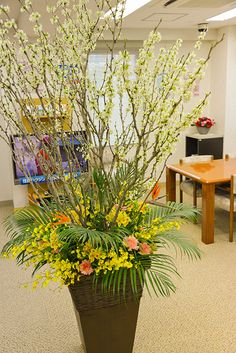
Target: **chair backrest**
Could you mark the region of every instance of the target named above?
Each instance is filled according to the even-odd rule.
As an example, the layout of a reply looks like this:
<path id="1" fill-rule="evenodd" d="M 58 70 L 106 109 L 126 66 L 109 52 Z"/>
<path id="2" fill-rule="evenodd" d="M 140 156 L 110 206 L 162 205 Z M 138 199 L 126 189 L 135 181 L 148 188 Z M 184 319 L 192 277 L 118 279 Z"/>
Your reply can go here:
<path id="1" fill-rule="evenodd" d="M 236 158 L 236 154 L 228 153 L 230 154 L 225 154 L 224 159 L 227 160 L 234 158 Z"/>
<path id="2" fill-rule="evenodd" d="M 212 155 L 193 155 L 191 156 L 182 158 L 179 162 L 180 164 L 185 163 L 195 163 L 208 162 L 214 159 L 214 156 Z"/>

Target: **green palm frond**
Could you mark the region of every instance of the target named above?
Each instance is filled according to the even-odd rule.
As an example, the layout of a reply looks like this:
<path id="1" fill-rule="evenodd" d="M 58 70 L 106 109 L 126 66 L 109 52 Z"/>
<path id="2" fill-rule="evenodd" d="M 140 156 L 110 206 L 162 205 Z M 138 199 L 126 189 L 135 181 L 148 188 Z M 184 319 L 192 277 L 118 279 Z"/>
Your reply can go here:
<path id="1" fill-rule="evenodd" d="M 112 196 L 111 190 L 110 192 L 108 185 L 109 185 L 109 180 L 107 184 L 106 179 L 104 173 L 100 170 L 94 170 L 93 175 L 93 180 L 97 187 L 98 197 L 100 205 L 105 206 L 110 204 L 112 202 L 110 201 L 113 197 Z M 90 192 L 93 193 L 94 193 L 94 191 L 93 187 L 90 187 Z"/>
<path id="2" fill-rule="evenodd" d="M 150 262 L 150 256 L 139 256 L 139 262 L 140 262 L 138 267 L 133 267 L 130 269 L 122 268 L 118 271 L 108 272 L 102 276 L 102 288 L 104 292 L 115 292 L 126 295 L 124 294 L 129 282 L 129 284 L 134 295 L 138 294 L 140 286 L 145 285 L 149 294 L 152 295 L 152 293 L 158 296 L 169 296 L 171 292 L 175 292 L 176 288 L 173 283 L 172 276 L 179 276 L 175 265 L 173 260 L 170 255 L 160 254 L 152 254 Z"/>
<path id="3" fill-rule="evenodd" d="M 3 223 L 7 234 L 10 236 L 10 240 L 5 244 L 1 252 L 9 252 L 14 245 L 18 245 L 23 244 L 24 240 L 30 237 L 35 227 L 36 227 L 42 224 L 46 225 L 52 220 L 52 216 L 50 212 L 40 207 L 34 206 L 30 206 L 17 211 L 12 214 L 5 219 Z"/>
<path id="4" fill-rule="evenodd" d="M 198 215 L 199 215 L 199 211 L 195 208 L 189 205 L 188 205 L 181 203 L 171 202 L 167 202 L 167 203 L 160 206 L 159 205 L 155 205 L 150 207 L 150 212 L 147 220 L 149 224 L 156 218 L 162 218 L 164 222 L 165 221 L 168 222 L 166 221 L 180 220 L 188 222 L 192 222 L 196 220 Z"/>
<path id="5" fill-rule="evenodd" d="M 107 206 L 110 208 L 117 202 L 117 197 L 124 188 L 124 181 L 128 185 L 134 185 L 136 178 L 135 171 L 134 167 L 130 164 L 123 164 L 116 168 L 113 174 L 105 174 L 102 169 L 97 169 L 93 171 L 93 181 L 96 186 L 96 190 L 99 202 L 102 207 Z M 89 185 L 85 183 L 86 187 L 86 192 L 93 193 L 95 192 L 93 185 Z"/>
<path id="6" fill-rule="evenodd" d="M 181 256 L 186 256 L 191 260 L 196 260 L 201 258 L 201 252 L 197 245 L 192 242 L 185 234 L 176 230 L 171 231 L 171 230 L 158 234 L 157 239 L 158 248 L 162 247 L 167 248 L 173 247 L 176 252 L 180 252 Z"/>
<path id="7" fill-rule="evenodd" d="M 3 221 L 4 228 L 5 226 L 6 233 L 12 237 L 19 235 L 20 233 L 28 228 L 33 228 L 38 225 L 42 225 L 41 224 L 45 225 L 50 222 L 52 218 L 51 213 L 40 207 L 34 206 L 30 206 L 17 211 L 6 218 L 4 222 Z"/>
<path id="8" fill-rule="evenodd" d="M 129 183 L 131 183 L 135 178 L 135 170 L 132 164 L 123 164 L 117 168 L 115 172 L 114 177 L 112 177 L 112 179 L 114 183 L 114 185 L 118 186 L 118 189 L 123 186 L 124 182 Z"/>
<path id="9" fill-rule="evenodd" d="M 89 195 L 92 200 L 97 199 L 100 205 L 100 210 L 109 210 L 116 204 L 120 194 L 126 195 L 128 189 L 132 186 L 132 189 L 135 189 L 136 194 L 139 195 L 140 191 L 139 183 L 137 181 L 137 172 L 132 163 L 120 164 L 112 173 L 106 173 L 101 169 L 93 169 L 93 183 L 88 179 L 83 180 L 80 184 L 84 196 Z"/>
<path id="10" fill-rule="evenodd" d="M 3 247 L 1 251 L 2 254 L 7 253 L 9 253 L 11 250 L 15 245 L 19 245 L 23 244 L 25 240 L 29 237 L 30 237 L 30 234 L 25 232 L 26 233 L 21 233 L 18 235 L 14 234 L 14 237 L 7 242 Z"/>
<path id="11" fill-rule="evenodd" d="M 118 180 L 119 181 L 119 185 L 120 190 L 122 190 L 124 186 L 124 181 L 127 185 L 132 185 L 131 189 L 136 192 L 135 193 L 137 199 L 141 198 L 143 195 L 143 191 L 144 187 L 137 176 L 137 170 L 135 166 L 133 165 L 131 161 L 127 164 L 123 165 L 118 169 L 114 180 Z"/>
<path id="12" fill-rule="evenodd" d="M 89 241 L 93 247 L 104 247 L 108 249 L 112 247 L 116 248 L 118 243 L 122 241 L 123 237 L 124 237 L 123 232 L 117 232 L 119 231 L 114 232 L 110 231 L 104 232 L 90 229 L 77 225 L 70 225 L 70 227 L 61 229 L 58 233 L 58 239 L 68 244 L 77 242 L 84 244 Z"/>
<path id="13" fill-rule="evenodd" d="M 151 206 L 151 211 L 148 216 L 147 224 L 151 225 L 153 220 L 157 218 L 161 218 L 161 223 L 164 224 L 167 222 L 173 221 L 190 222 L 195 221 L 199 213 L 197 209 L 189 205 L 173 202 L 169 202 L 165 205 L 157 206 Z M 158 248 L 162 247 L 167 248 L 173 247 L 177 253 L 179 251 L 182 256 L 185 255 L 192 260 L 201 258 L 201 252 L 197 246 L 186 236 L 181 232 L 174 228 L 158 233 L 156 241 L 158 245 Z"/>
<path id="14" fill-rule="evenodd" d="M 157 296 L 161 295 L 162 296 L 170 296 L 171 292 L 175 292 L 176 287 L 175 286 L 172 279 L 172 276 L 179 276 L 174 261 L 170 255 L 164 254 L 153 254 L 146 257 L 140 257 L 140 261 L 145 271 L 145 278 L 144 282 L 149 294 L 151 295 L 153 291 Z M 150 268 L 146 267 L 150 264 L 150 258 L 151 260 L 151 264 Z"/>
<path id="15" fill-rule="evenodd" d="M 134 268 L 129 269 L 125 268 L 122 268 L 118 271 L 107 271 L 107 273 L 103 274 L 102 279 L 102 289 L 104 293 L 108 293 L 112 292 L 114 293 L 118 293 L 122 296 L 123 294 L 124 298 L 126 294 L 126 290 L 127 286 L 130 286 L 133 294 L 134 294 L 134 296 L 138 294 L 139 290 L 138 291 L 138 286 L 139 284 L 139 289 L 144 283 L 144 276 L 141 281 L 138 275 L 138 270 Z"/>

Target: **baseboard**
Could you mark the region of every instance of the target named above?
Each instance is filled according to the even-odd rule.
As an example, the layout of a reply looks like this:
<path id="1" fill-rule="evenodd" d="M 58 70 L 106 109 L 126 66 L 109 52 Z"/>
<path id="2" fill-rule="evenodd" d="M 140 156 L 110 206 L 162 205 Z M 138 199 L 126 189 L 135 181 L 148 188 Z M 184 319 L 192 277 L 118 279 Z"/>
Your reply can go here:
<path id="1" fill-rule="evenodd" d="M 13 206 L 13 200 L 7 200 L 5 201 L 0 201 L 0 207 Z"/>

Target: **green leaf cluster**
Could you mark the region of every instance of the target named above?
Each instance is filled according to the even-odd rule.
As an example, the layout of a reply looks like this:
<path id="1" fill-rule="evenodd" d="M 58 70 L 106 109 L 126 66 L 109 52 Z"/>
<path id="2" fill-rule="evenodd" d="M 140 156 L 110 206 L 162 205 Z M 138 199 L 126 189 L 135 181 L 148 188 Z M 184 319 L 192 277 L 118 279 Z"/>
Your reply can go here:
<path id="1" fill-rule="evenodd" d="M 124 293 L 127 285 L 130 284 L 134 295 L 138 293 L 140 286 L 145 286 L 151 296 L 154 292 L 154 295 L 168 296 L 176 290 L 173 277 L 179 276 L 175 263 L 175 256 L 168 254 L 171 247 L 177 255 L 186 256 L 191 260 L 200 259 L 201 253 L 197 246 L 190 241 L 188 237 L 181 232 L 173 228 L 162 232 L 157 233 L 153 241 L 157 247 L 154 253 L 147 255 L 141 255 L 140 253 L 133 251 L 134 257 L 134 266 L 131 268 L 121 268 L 117 270 L 108 271 L 102 274 L 102 285 L 104 291 Z M 93 248 L 101 248 L 106 251 L 113 250 L 118 252 L 125 237 L 131 234 L 130 230 L 124 227 L 115 227 L 105 231 L 99 231 L 95 229 L 89 229 L 77 224 L 67 224 L 57 226 L 57 234 L 58 238 L 63 244 L 60 251 L 64 259 L 68 259 L 73 263 L 75 260 L 74 250 L 79 246 L 89 242 Z M 12 248 L 16 245 L 21 245 L 31 237 L 35 227 L 53 222 L 53 212 L 41 207 L 29 207 L 18 211 L 11 215 L 3 222 L 10 239 L 3 248 L 2 253 L 11 253 Z M 170 202 L 165 205 L 152 205 L 146 216 L 147 225 L 151 225 L 154 220 L 158 219 L 159 224 L 165 224 L 170 221 L 178 221 L 182 224 L 195 220 L 198 214 L 197 210 L 187 205 Z M 23 251 L 17 257 L 18 264 L 22 265 L 30 259 Z M 43 261 L 36 264 L 33 270 L 33 274 L 47 263 Z M 94 283 L 98 281 L 99 276 L 93 273 Z"/>

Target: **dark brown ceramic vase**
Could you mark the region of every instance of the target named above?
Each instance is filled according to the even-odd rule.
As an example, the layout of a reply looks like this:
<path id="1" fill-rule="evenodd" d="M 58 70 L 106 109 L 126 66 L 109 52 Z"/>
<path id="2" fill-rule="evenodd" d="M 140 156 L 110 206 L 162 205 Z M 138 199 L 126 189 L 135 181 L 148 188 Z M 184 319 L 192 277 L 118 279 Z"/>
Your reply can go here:
<path id="1" fill-rule="evenodd" d="M 137 321 L 140 301 L 142 294 L 142 286 L 138 285 L 138 292 L 135 297 L 128 280 L 125 290 L 125 294 L 115 294 L 111 292 L 105 294 L 102 289 L 100 281 L 95 288 L 91 277 L 84 277 L 77 284 L 68 286 L 72 299 L 78 324 L 81 338 L 84 348 L 85 353 L 133 353 L 133 348 Z"/>

